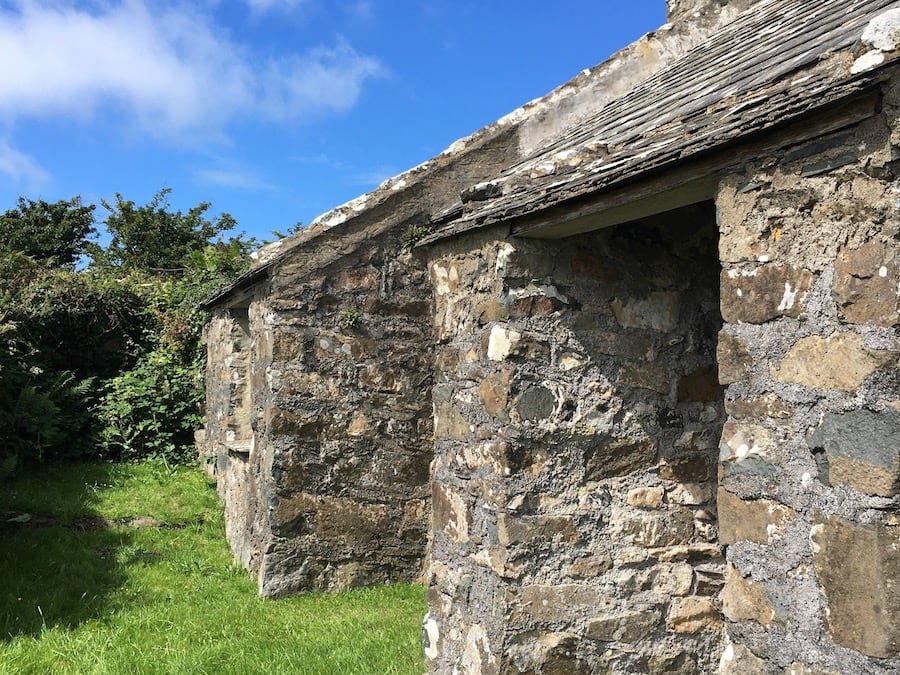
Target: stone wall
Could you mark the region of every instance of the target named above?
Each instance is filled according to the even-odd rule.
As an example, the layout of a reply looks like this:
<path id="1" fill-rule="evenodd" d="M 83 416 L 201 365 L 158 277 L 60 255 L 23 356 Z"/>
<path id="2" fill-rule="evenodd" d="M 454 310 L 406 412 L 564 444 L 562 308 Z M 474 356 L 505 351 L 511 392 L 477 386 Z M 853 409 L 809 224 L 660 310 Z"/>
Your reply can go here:
<path id="1" fill-rule="evenodd" d="M 900 280 L 900 224 L 898 204 L 896 93 L 888 90 L 884 117 L 794 148 L 779 157 L 765 158 L 722 181 L 717 200 L 721 237 L 723 330 L 719 340 L 720 381 L 728 385 L 719 471 L 720 542 L 727 547 L 728 569 L 723 603 L 733 645 L 723 656 L 723 671 L 731 673 L 884 673 L 900 671 L 900 398 L 898 296 Z"/>
<path id="2" fill-rule="evenodd" d="M 262 302 L 258 299 L 241 307 L 217 309 L 206 328 L 204 337 L 208 352 L 206 373 L 207 413 L 206 428 L 197 436 L 201 463 L 217 482 L 217 488 L 225 506 L 226 535 L 234 553 L 244 566 L 255 571 L 259 568 L 264 543 L 269 538 L 269 527 L 265 495 L 267 458 L 264 427 L 259 423 L 268 398 L 265 373 L 270 356 Z"/>
<path id="3" fill-rule="evenodd" d="M 653 74 L 733 18 L 750 0 L 735 0 L 651 33 L 546 95 L 452 145 L 442 154 L 384 183 L 372 191 L 319 217 L 304 231 L 263 248 L 258 258 L 249 307 L 249 352 L 243 345 L 235 311 L 226 309 L 249 290 L 241 281 L 213 301 L 217 314 L 208 331 L 209 357 L 207 409 L 212 414 L 197 439 L 203 457 L 214 457 L 215 474 L 224 500 L 229 539 L 238 558 L 258 576 L 261 592 L 272 596 L 307 588 L 335 588 L 378 581 L 413 578 L 421 566 L 427 538 L 422 523 L 428 515 L 423 491 L 431 449 L 430 402 L 430 339 L 422 333 L 430 290 L 415 261 L 400 255 L 400 239 L 409 223 L 442 222 L 478 191 L 477 183 L 489 179 Z M 357 314 L 362 321 L 352 327 L 346 319 Z M 241 388 L 248 376 L 259 385 Z"/>
<path id="4" fill-rule="evenodd" d="M 260 570 L 260 589 L 267 596 L 314 588 L 341 588 L 390 581 L 414 580 L 421 577 L 427 541 L 428 470 L 432 455 L 430 293 L 423 265 L 403 250 L 402 233 L 394 229 L 333 264 L 311 272 L 301 264 L 286 263 L 270 283 L 266 318 L 272 337 L 272 362 L 267 371 L 271 401 L 264 414 L 271 461 L 267 477 L 267 506 L 272 536 L 266 548 Z"/>
<path id="5" fill-rule="evenodd" d="M 725 573 L 715 514 L 715 459 L 724 413 L 714 365 L 716 336 L 720 326 L 714 216 L 709 204 L 561 242 L 509 241 L 497 229 L 435 246 L 430 266 L 436 301 L 437 381 L 434 390 L 436 453 L 433 469 L 433 547 L 425 628 L 426 654 L 431 672 L 495 673 L 712 672 L 721 650 L 722 624 L 717 598 Z"/>

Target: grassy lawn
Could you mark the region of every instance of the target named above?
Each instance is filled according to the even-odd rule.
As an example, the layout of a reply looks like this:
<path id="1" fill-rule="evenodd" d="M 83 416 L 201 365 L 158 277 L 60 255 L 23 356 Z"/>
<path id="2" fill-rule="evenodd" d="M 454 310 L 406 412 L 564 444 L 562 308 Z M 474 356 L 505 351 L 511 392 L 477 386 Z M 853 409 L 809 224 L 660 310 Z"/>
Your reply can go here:
<path id="1" fill-rule="evenodd" d="M 160 465 L 58 464 L 0 484 L 0 673 L 235 673 L 384 674 L 423 673 L 419 625 L 425 608 L 423 588 L 413 585 L 388 586 L 333 595 L 313 594 L 275 601 L 261 600 L 246 572 L 231 562 L 216 495 L 197 469 L 170 470 Z M 9 522 L 29 513 L 28 523 Z"/>

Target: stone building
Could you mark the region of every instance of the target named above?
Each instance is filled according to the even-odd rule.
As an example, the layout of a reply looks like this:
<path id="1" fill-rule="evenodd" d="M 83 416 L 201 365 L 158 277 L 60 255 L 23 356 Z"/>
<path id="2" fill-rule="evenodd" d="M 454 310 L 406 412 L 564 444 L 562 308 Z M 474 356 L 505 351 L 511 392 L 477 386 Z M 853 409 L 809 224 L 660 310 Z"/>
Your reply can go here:
<path id="1" fill-rule="evenodd" d="M 895 0 L 670 0 L 668 24 L 568 83 L 312 224 L 207 303 L 215 314 L 209 327 L 208 421 L 199 446 L 212 461 L 225 505 L 229 540 L 266 595 L 415 578 L 429 583 L 424 654 L 433 673 L 890 673 L 900 671 L 900 47 L 900 3 Z"/>

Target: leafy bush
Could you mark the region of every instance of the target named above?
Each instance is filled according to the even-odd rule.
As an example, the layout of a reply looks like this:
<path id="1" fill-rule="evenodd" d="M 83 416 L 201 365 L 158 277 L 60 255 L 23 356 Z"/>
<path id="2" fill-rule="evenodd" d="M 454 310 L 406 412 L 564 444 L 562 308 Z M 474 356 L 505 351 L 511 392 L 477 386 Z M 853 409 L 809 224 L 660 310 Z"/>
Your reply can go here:
<path id="1" fill-rule="evenodd" d="M 11 466 L 23 459 L 42 459 L 45 455 L 60 456 L 74 456 L 82 453 L 92 442 L 90 409 L 84 403 L 89 400 L 94 383 L 92 379 L 80 379 L 70 371 L 46 371 L 35 365 L 27 365 L 24 343 L 19 339 L 14 324 L 0 323 L 0 464 Z"/>
<path id="2" fill-rule="evenodd" d="M 116 195 L 115 203 L 102 202 L 109 214 L 105 222 L 112 239 L 106 247 L 88 240 L 93 232 L 93 206 L 83 206 L 78 198 L 53 204 L 20 199 L 18 208 L 0 215 L 0 444 L 0 476 L 9 458 L 38 458 L 86 453 L 129 460 L 157 457 L 173 463 L 194 458 L 193 432 L 202 422 L 202 329 L 208 317 L 196 305 L 244 270 L 256 241 L 239 236 L 224 240 L 221 233 L 235 224 L 229 214 L 207 218 L 208 204 L 204 202 L 184 213 L 170 210 L 164 189 L 143 207 Z M 90 266 L 76 270 L 75 261 L 89 252 Z"/>
<path id="3" fill-rule="evenodd" d="M 165 352 L 151 352 L 134 367 L 109 381 L 99 409 L 99 415 L 103 424 L 102 437 L 107 453 L 117 459 L 128 460 L 157 458 L 174 464 L 189 461 L 194 458 L 193 433 L 202 423 L 202 389 L 199 385 L 201 375 L 198 367 L 181 365 Z"/>

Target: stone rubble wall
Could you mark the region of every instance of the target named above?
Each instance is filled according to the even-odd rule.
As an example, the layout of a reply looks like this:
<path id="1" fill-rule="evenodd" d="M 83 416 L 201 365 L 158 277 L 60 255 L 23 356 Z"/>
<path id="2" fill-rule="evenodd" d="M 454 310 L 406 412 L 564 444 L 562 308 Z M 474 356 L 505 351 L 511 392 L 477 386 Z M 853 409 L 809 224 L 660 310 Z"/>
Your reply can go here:
<path id="1" fill-rule="evenodd" d="M 752 0 L 734 0 L 726 6 L 710 0 L 707 7 L 647 35 L 557 89 L 453 145 L 437 157 L 386 182 L 368 194 L 324 214 L 301 233 L 263 248 L 256 265 L 272 265 L 267 278 L 256 283 L 250 332 L 253 355 L 245 364 L 224 299 L 208 332 L 209 360 L 207 408 L 212 414 L 196 440 L 202 456 L 210 457 L 225 505 L 227 534 L 237 557 L 257 575 L 263 595 L 278 595 L 308 588 L 335 588 L 394 579 L 413 579 L 422 566 L 427 537 L 422 528 L 429 515 L 422 496 L 424 448 L 431 452 L 431 428 L 423 411 L 430 408 L 430 341 L 419 335 L 424 319 L 418 302 L 431 296 L 417 262 L 400 258 L 398 241 L 409 224 L 424 224 L 458 206 L 463 191 L 499 173 L 669 63 L 733 17 Z M 241 409 L 243 430 L 252 411 L 253 433 L 236 438 L 219 414 Z M 233 401 L 249 371 L 254 379 L 251 401 Z M 346 311 L 362 313 L 360 327 L 341 328 L 340 317 Z"/>
<path id="2" fill-rule="evenodd" d="M 720 327 L 714 215 L 710 204 L 686 209 L 656 222 L 633 224 L 556 243 L 505 239 L 505 231 L 493 230 L 435 246 L 429 266 L 436 300 L 437 378 L 434 390 L 436 454 L 433 466 L 433 544 L 425 638 L 429 670 L 435 673 L 704 673 L 714 671 L 722 648 L 723 626 L 717 597 L 725 577 L 724 559 L 717 543 L 715 462 L 724 414 L 715 369 L 715 340 Z"/>
<path id="3" fill-rule="evenodd" d="M 720 238 L 722 312 L 726 322 L 719 339 L 720 382 L 728 384 L 719 476 L 720 543 L 727 547 L 728 567 L 723 606 L 733 644 L 723 655 L 722 673 L 900 673 L 900 346 L 898 302 L 900 291 L 900 179 L 897 162 L 900 137 L 897 112 L 898 90 L 887 90 L 883 114 L 856 127 L 795 147 L 778 157 L 765 158 L 722 180 L 717 199 Z"/>
<path id="4" fill-rule="evenodd" d="M 200 461 L 206 470 L 217 482 L 217 488 L 225 508 L 226 537 L 235 555 L 242 564 L 254 572 L 258 571 L 261 560 L 260 542 L 267 540 L 270 532 L 264 496 L 268 463 L 266 454 L 265 429 L 260 426 L 260 418 L 267 399 L 265 372 L 268 361 L 267 335 L 262 314 L 263 305 L 257 299 L 247 307 L 216 310 L 205 330 L 204 339 L 208 350 L 206 376 L 207 412 L 206 428 L 198 437 Z"/>
<path id="5" fill-rule="evenodd" d="M 390 581 L 411 581 L 422 577 L 427 541 L 429 463 L 432 457 L 431 372 L 433 360 L 429 317 L 431 295 L 423 264 L 402 248 L 401 233 L 389 232 L 331 266 L 310 271 L 286 265 L 270 284 L 266 318 L 272 337 L 272 361 L 267 374 L 272 399 L 264 414 L 272 462 L 265 489 L 272 536 L 264 552 L 260 576 L 261 593 L 272 596 L 310 589 L 337 589 Z"/>

